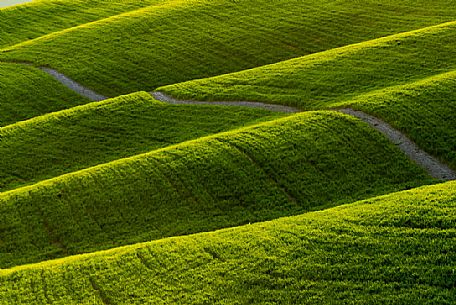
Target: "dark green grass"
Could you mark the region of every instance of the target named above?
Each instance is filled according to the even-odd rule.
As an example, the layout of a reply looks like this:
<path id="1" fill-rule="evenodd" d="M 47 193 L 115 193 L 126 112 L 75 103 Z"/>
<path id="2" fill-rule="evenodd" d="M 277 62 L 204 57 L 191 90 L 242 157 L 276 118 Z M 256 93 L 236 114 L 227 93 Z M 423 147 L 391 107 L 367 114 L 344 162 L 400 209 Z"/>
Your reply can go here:
<path id="1" fill-rule="evenodd" d="M 0 127 L 50 112 L 59 110 L 71 107 L 85 103 L 89 101 L 60 84 L 50 76 L 43 72 L 30 66 L 22 65 L 0 63 Z"/>
<path id="2" fill-rule="evenodd" d="M 16 44 L 51 33 L 94 21 L 153 4 L 163 2 L 163 0 L 124 0 L 120 1 L 112 0 L 45 0 L 35 1 L 24 5 L 0 9 L 0 18 L 1 22 L 0 31 L 0 48 Z"/>
<path id="3" fill-rule="evenodd" d="M 405 133 L 421 147 L 456 170 L 456 70 L 448 73 L 441 74 L 406 85 L 397 86 L 362 95 L 347 103 L 350 107 L 370 113 L 381 118 Z"/>
<path id="4" fill-rule="evenodd" d="M 66 30 L 4 49 L 0 58 L 6 60 L 32 62 L 37 65 L 50 66 L 104 95 L 113 96 L 143 90 L 149 91 L 164 85 L 237 71 L 388 35 L 454 20 L 456 16 L 456 5 L 450 0 L 426 1 L 422 0 L 406 1 L 353 1 L 349 0 L 323 2 L 319 0 L 302 1 L 298 0 L 244 0 L 240 1 L 224 0 L 170 0 L 159 4 Z"/>
<path id="5" fill-rule="evenodd" d="M 0 194 L 0 267 L 6 267 L 160 238 L 211 230 L 291 215 L 406 188 L 430 182 L 426 174 L 411 162 L 385 138 L 365 124 L 350 117 L 333 112 L 318 112 L 301 114 L 173 146 L 149 153 L 99 166 Z"/>
<path id="6" fill-rule="evenodd" d="M 231 74 L 166 86 L 158 89 L 177 97 L 201 100 L 245 100 L 260 101 L 290 105 L 306 109 L 315 109 L 333 107 L 339 103 L 350 99 L 364 93 L 390 86 L 402 84 L 456 69 L 456 58 L 454 48 L 456 41 L 456 21 L 436 26 L 399 34 L 327 51 Z"/>
<path id="7" fill-rule="evenodd" d="M 444 184 L 424 187 L 322 211 L 214 232 L 167 239 L 31 265 L 23 266 L 0 272 L 0 304 L 257 304 L 454 304 L 456 300 L 454 291 L 456 255 L 456 182 L 449 182 Z"/>
<path id="8" fill-rule="evenodd" d="M 148 93 L 138 93 L 102 102 L 93 103 L 46 115 L 26 121 L 0 128 L 0 191 L 3 191 L 99 164 L 138 154 L 185 141 L 254 123 L 284 116 L 284 114 L 270 112 L 265 110 L 242 107 L 199 106 L 189 105 L 170 105 L 155 101 Z"/>

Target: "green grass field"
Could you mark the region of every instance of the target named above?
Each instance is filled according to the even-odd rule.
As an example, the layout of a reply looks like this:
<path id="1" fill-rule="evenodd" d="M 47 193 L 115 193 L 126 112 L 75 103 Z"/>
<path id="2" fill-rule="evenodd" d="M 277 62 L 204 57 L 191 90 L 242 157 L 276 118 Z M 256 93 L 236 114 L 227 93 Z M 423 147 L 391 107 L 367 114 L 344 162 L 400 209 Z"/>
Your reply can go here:
<path id="1" fill-rule="evenodd" d="M 26 121 L 0 128 L 0 192 L 14 188 L 118 159 L 131 156 L 211 134 L 281 117 L 283 114 L 270 112 L 265 110 L 236 107 L 169 105 L 155 101 L 148 93 L 139 93 L 101 102 L 97 102 L 42 116 Z"/>
<path id="2" fill-rule="evenodd" d="M 335 107 L 361 94 L 391 86 L 407 83 L 441 73 L 456 70 L 456 59 L 453 46 L 456 41 L 456 21 L 436 26 L 399 34 L 297 58 L 240 72 L 166 86 L 156 89 L 176 97 L 200 100 L 246 100 L 285 104 L 295 106 L 305 110 Z"/>
<path id="3" fill-rule="evenodd" d="M 414 165 L 395 147 L 365 124 L 342 114 L 327 112 L 301 114 L 210 137 L 184 143 L 130 158 L 117 161 L 0 194 L 0 231 L 2 235 L 0 246 L 0 267 L 6 267 L 159 238 L 211 230 L 295 214 L 419 185 L 431 181 L 419 168 Z"/>
<path id="4" fill-rule="evenodd" d="M 241 72 L 167 86 L 156 89 L 177 97 L 198 100 L 251 100 L 296 106 L 305 109 L 324 109 L 350 106 L 376 115 L 403 131 L 421 147 L 456 169 L 456 73 L 456 58 L 453 47 L 456 43 L 456 23 L 448 23 L 414 32 L 400 34 L 376 40 L 327 51 Z"/>
<path id="5" fill-rule="evenodd" d="M 421 147 L 447 164 L 454 169 L 456 168 L 456 70 L 448 73 L 439 74 L 410 84 L 391 87 L 357 97 L 347 104 L 354 108 L 373 114 L 392 124 L 396 128 L 403 131 Z"/>
<path id="6" fill-rule="evenodd" d="M 37 69 L 26 65 L 8 64 L 0 63 L 0 127 L 47 113 L 79 105 L 89 101 L 55 81 L 52 77 Z"/>
<path id="7" fill-rule="evenodd" d="M 269 1 L 265 0 L 170 0 L 154 5 L 55 33 L 0 50 L 0 60 L 26 61 L 42 66 L 50 66 L 104 95 L 111 96 L 142 90 L 150 91 L 160 86 L 200 78 L 238 71 L 372 39 L 454 20 L 456 16 L 456 7 L 451 0 L 427 1 L 366 1 L 360 2 L 347 0 L 330 2 L 290 0 Z"/>
<path id="8" fill-rule="evenodd" d="M 367 113 L 388 123 L 413 140 L 421 148 L 456 170 L 456 2 L 452 0 L 303 1 L 295 0 L 35 0 L 29 3 L 0 9 L 0 304 L 456 304 L 456 182 L 438 181 L 406 156 L 397 143 L 379 132 L 383 123 L 368 124 L 334 110 L 349 107 Z M 206 101 L 254 101 L 298 107 L 304 112 L 292 114 L 245 107 L 165 103 L 157 101 L 149 93 L 158 90 L 177 98 Z M 42 70 L 46 66 L 111 99 L 95 103 L 80 96 Z"/>
<path id="9" fill-rule="evenodd" d="M 0 9 L 0 19 L 2 22 L 0 29 L 0 48 L 13 45 L 45 35 L 88 23 L 133 10 L 143 7 L 163 2 L 163 0 L 126 0 L 118 1 L 112 0 L 108 1 L 104 0 L 44 0 L 36 1 L 23 5 Z"/>
<path id="10" fill-rule="evenodd" d="M 0 304 L 6 304 L 205 304 L 345 304 L 414 304 L 451 304 L 456 302 L 454 291 L 456 255 L 455 229 L 456 217 L 456 183 L 452 182 L 376 198 L 322 211 L 229 229 L 183 237 L 177 237 L 32 265 L 23 266 L 0 272 Z"/>

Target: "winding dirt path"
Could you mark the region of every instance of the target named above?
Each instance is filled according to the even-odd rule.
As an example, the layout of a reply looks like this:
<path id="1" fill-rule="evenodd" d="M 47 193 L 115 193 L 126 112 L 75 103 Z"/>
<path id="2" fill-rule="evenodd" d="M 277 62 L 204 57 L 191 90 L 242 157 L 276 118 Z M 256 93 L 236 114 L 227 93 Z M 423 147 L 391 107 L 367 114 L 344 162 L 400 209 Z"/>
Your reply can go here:
<path id="1" fill-rule="evenodd" d="M 42 67 L 40 69 L 53 77 L 62 84 L 68 88 L 85 97 L 93 101 L 101 101 L 107 99 L 108 97 L 99 94 L 87 88 L 86 88 L 63 74 L 53 69 Z"/>
<path id="2" fill-rule="evenodd" d="M 427 171 L 433 178 L 444 180 L 456 180 L 456 173 L 447 166 L 417 146 L 416 144 L 403 134 L 385 122 L 377 118 L 360 111 L 349 108 L 339 109 L 338 111 L 358 118 L 367 123 L 372 127 L 379 131 L 383 134 L 411 159 Z"/>
<path id="3" fill-rule="evenodd" d="M 158 91 L 150 93 L 155 99 L 172 104 L 183 104 L 206 105 L 210 105 L 233 106 L 241 106 L 253 108 L 260 108 L 276 112 L 294 113 L 302 111 L 297 108 L 287 106 L 272 104 L 268 104 L 259 102 L 237 101 L 217 101 L 211 102 L 203 101 L 181 100 L 176 99 L 169 96 L 161 92 Z"/>
<path id="4" fill-rule="evenodd" d="M 377 130 L 383 134 L 413 161 L 423 168 L 434 178 L 442 180 L 456 180 L 456 172 L 438 160 L 421 149 L 412 141 L 399 131 L 395 129 L 385 122 L 377 118 L 360 111 L 349 108 L 337 109 L 337 111 L 358 118 L 367 123 L 373 128 Z M 149 93 L 157 100 L 172 104 L 216 105 L 227 106 L 241 106 L 255 108 L 260 108 L 272 111 L 290 113 L 296 113 L 302 111 L 297 108 L 280 105 L 257 102 L 239 101 L 229 101 L 209 102 L 185 100 L 178 100 L 158 91 Z M 73 80 L 53 69 L 47 68 L 40 69 L 52 76 L 66 87 L 93 101 L 100 101 L 108 98 L 86 88 Z"/>

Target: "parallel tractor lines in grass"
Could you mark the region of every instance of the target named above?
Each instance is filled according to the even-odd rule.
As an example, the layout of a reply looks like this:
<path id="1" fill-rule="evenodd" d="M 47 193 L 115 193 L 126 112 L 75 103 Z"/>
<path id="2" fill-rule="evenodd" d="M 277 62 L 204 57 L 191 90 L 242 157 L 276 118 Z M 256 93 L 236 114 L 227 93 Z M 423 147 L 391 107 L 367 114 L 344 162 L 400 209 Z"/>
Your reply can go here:
<path id="1" fill-rule="evenodd" d="M 102 0 L 46 0 L 34 1 L 25 5 L 0 9 L 0 18 L 1 22 L 0 31 L 0 48 L 2 48 L 40 37 L 54 32 L 58 32 L 63 30 L 116 15 L 127 11 L 131 11 L 143 7 L 163 2 L 163 0 L 124 0 L 120 1 L 112 0 L 108 1 Z"/>
<path id="2" fill-rule="evenodd" d="M 0 304 L 30 304 L 51 302 L 55 304 L 146 304 L 172 304 L 176 303 L 195 304 L 245 304 L 347 304 L 451 304 L 456 302 L 454 291 L 456 255 L 456 181 L 443 184 L 423 187 L 321 211 L 213 232 L 171 238 L 14 268 L 0 271 Z"/>
<path id="3" fill-rule="evenodd" d="M 0 245 L 0 267 L 7 267 L 74 254 L 99 250 L 154 239 L 211 230 L 301 213 L 431 182 L 427 175 L 381 135 L 359 120 L 334 112 L 310 112 L 296 115 L 184 143 L 87 169 L 0 194 L 0 230 L 2 238 Z"/>
<path id="4" fill-rule="evenodd" d="M 221 0 L 206 1 L 202 0 L 170 0 L 87 24 L 81 25 L 3 49 L 1 53 L 1 59 L 31 62 L 38 66 L 44 66 L 53 68 L 103 95 L 112 96 L 143 90 L 149 91 L 163 85 L 238 71 L 376 38 L 392 34 L 416 29 L 456 19 L 456 8 L 450 0 L 408 2 L 400 1 L 338 1 L 324 2 L 317 0 L 306 1 L 294 0 L 245 0 L 241 1 Z"/>

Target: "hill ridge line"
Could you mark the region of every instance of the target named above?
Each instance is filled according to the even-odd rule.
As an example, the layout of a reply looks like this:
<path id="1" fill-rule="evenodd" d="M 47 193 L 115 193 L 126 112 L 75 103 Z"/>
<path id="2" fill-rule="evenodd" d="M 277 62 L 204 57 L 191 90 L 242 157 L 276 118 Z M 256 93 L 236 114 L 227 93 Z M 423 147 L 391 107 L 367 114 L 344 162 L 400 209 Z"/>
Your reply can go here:
<path id="1" fill-rule="evenodd" d="M 442 180 L 456 180 L 456 172 L 420 148 L 411 140 L 407 136 L 380 119 L 358 110 L 347 108 L 335 109 L 335 110 L 362 120 L 384 135 L 414 162 L 427 171 L 431 177 Z M 160 91 L 149 92 L 156 100 L 170 104 L 212 105 L 223 106 L 237 106 L 255 108 L 260 108 L 271 111 L 290 113 L 295 113 L 303 111 L 295 107 L 258 102 L 244 101 L 215 101 L 211 102 L 203 101 L 181 100 L 171 97 Z M 41 70 L 53 77 L 63 85 L 81 95 L 95 101 L 102 101 L 109 98 L 97 93 L 92 90 L 85 87 L 54 69 L 44 67 L 40 67 Z"/>
<path id="2" fill-rule="evenodd" d="M 116 20 L 127 16 L 136 14 L 142 11 L 146 11 L 150 9 L 164 6 L 170 4 L 164 0 L 163 2 L 152 4 L 146 6 L 133 9 L 124 12 L 120 12 L 113 15 L 100 18 L 100 19 L 87 22 L 63 29 L 48 33 L 38 37 L 20 42 L 0 48 L 0 53 L 4 52 L 8 52 L 14 49 L 34 43 L 35 41 L 39 41 L 45 39 L 67 33 L 72 32 L 80 28 L 88 27 L 94 25 L 98 24 L 103 24 L 111 20 Z M 183 2 L 180 0 L 173 0 L 173 2 Z"/>

